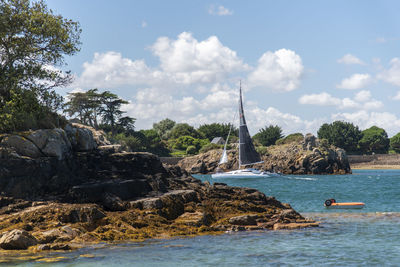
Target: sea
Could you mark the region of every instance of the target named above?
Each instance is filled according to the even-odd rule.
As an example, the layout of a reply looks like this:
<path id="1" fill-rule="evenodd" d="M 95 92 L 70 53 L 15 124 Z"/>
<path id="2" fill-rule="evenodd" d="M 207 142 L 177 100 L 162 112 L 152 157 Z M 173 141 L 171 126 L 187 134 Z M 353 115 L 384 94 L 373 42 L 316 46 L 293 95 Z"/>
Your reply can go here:
<path id="1" fill-rule="evenodd" d="M 225 183 L 229 185 L 255 188 L 270 196 L 274 196 L 281 202 L 290 203 L 293 208 L 304 216 L 321 221 L 321 227 L 295 230 L 232 232 L 219 235 L 211 235 L 160 240 L 149 240 L 141 243 L 101 244 L 66 253 L 55 252 L 44 255 L 38 255 L 36 259 L 16 257 L 10 261 L 3 257 L 6 266 L 153 266 L 157 267 L 170 266 L 338 266 L 400 266 L 400 170 L 354 170 L 352 175 L 284 175 L 270 178 L 232 179 L 214 180 L 208 175 L 196 176 L 204 181 Z M 339 202 L 365 202 L 365 207 L 360 210 L 331 210 L 324 207 L 324 200 L 334 198 Z"/>

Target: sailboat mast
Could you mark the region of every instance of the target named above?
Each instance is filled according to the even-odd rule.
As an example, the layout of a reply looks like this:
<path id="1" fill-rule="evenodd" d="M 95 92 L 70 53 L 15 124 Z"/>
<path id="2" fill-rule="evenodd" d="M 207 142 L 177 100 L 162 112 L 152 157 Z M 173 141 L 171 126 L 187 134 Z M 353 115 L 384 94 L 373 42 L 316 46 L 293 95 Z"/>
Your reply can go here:
<path id="1" fill-rule="evenodd" d="M 242 102 L 242 94 L 241 83 L 241 79 L 240 81 L 240 86 L 239 91 L 240 95 L 239 100 L 239 146 L 238 151 L 239 155 L 238 160 L 239 160 L 238 165 L 238 169 L 242 168 L 241 167 L 241 149 L 241 145 L 243 142 L 243 140 L 241 140 L 241 135 L 242 137 L 241 131 L 242 127 L 242 119 L 244 122 L 244 114 Z M 245 122 L 244 123 L 245 125 Z"/>

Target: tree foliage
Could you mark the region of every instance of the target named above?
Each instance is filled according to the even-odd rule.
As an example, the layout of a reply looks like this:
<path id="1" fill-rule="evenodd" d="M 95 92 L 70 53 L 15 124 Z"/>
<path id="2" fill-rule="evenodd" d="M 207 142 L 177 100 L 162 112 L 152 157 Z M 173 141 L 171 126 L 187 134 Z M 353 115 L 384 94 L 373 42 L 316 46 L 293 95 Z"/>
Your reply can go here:
<path id="1" fill-rule="evenodd" d="M 190 136 L 196 138 L 201 138 L 202 136 L 202 134 L 197 131 L 194 127 L 186 123 L 178 123 L 172 128 L 169 134 L 168 138 L 176 139 L 180 137 L 181 136 Z"/>
<path id="2" fill-rule="evenodd" d="M 112 135 L 123 132 L 127 134 L 134 131 L 134 124 L 136 119 L 128 116 L 122 117 L 123 112 L 121 109 L 122 104 L 127 104 L 128 102 L 120 98 L 115 94 L 105 90 L 103 93 L 99 93 L 97 89 L 91 89 L 86 92 L 69 93 L 69 101 L 65 104 L 66 108 L 64 111 L 71 117 L 76 117 L 83 123 L 91 126 L 95 128 L 101 128 L 106 131 L 112 133 Z M 97 123 L 101 120 L 101 124 Z"/>
<path id="3" fill-rule="evenodd" d="M 388 153 L 390 141 L 387 134 L 385 130 L 376 126 L 373 126 L 363 131 L 362 132 L 362 137 L 359 142 L 359 144 L 360 148 L 363 153 Z"/>
<path id="4" fill-rule="evenodd" d="M 361 132 L 358 127 L 353 125 L 353 123 L 346 122 L 340 121 L 336 121 L 330 124 L 326 123 L 321 126 L 318 131 L 318 139 L 324 139 L 328 140 L 329 144 L 345 149 L 349 153 L 353 153 L 358 151 L 358 144 L 362 136 Z"/>
<path id="5" fill-rule="evenodd" d="M 400 132 L 398 133 L 392 137 L 390 139 L 390 149 L 395 151 L 396 153 L 400 153 Z"/>
<path id="6" fill-rule="evenodd" d="M 175 121 L 172 120 L 168 118 L 165 119 L 153 124 L 153 128 L 158 134 L 161 139 L 167 139 L 168 135 L 171 130 L 175 125 L 176 124 Z"/>
<path id="7" fill-rule="evenodd" d="M 253 136 L 253 140 L 263 146 L 267 146 L 274 145 L 277 140 L 283 137 L 281 127 L 277 126 L 270 125 L 270 126 L 260 129 L 258 133 L 257 134 Z"/>
<path id="8" fill-rule="evenodd" d="M 205 124 L 201 125 L 198 129 L 198 132 L 202 133 L 204 137 L 208 139 L 211 142 L 213 138 L 217 137 L 221 137 L 226 138 L 228 134 L 231 127 L 233 127 L 231 133 L 232 136 L 238 136 L 238 129 L 230 124 L 214 123 L 210 124 Z"/>
<path id="9" fill-rule="evenodd" d="M 64 56 L 74 55 L 79 50 L 80 42 L 79 37 L 81 32 L 79 23 L 64 18 L 60 15 L 56 15 L 48 9 L 44 1 L 14 0 L 0 0 L 0 7 L 0 128 L 0 132 L 8 132 L 21 130 L 60 126 L 59 122 L 63 119 L 55 113 L 61 106 L 63 101 L 61 96 L 57 95 L 52 88 L 64 86 L 71 82 L 71 73 L 62 71 L 56 68 L 64 65 Z"/>

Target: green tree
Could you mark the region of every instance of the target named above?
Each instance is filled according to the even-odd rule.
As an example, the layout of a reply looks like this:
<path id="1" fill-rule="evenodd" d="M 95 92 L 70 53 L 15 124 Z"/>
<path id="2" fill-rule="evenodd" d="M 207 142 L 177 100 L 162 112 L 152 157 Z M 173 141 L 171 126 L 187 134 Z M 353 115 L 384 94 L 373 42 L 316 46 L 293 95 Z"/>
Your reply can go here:
<path id="1" fill-rule="evenodd" d="M 395 151 L 396 153 L 400 153 L 400 132 L 398 133 L 394 136 L 390 138 L 390 149 Z"/>
<path id="2" fill-rule="evenodd" d="M 196 138 L 200 138 L 203 136 L 193 127 L 186 123 L 179 123 L 175 125 L 171 130 L 168 137 L 174 139 L 176 139 L 180 137 L 181 136 L 190 136 Z"/>
<path id="3" fill-rule="evenodd" d="M 362 131 L 362 137 L 359 142 L 359 144 L 360 148 L 363 153 L 379 153 L 383 154 L 388 153 L 390 142 L 390 141 L 387 134 L 385 130 L 376 126 L 372 126 L 372 127 Z"/>
<path id="4" fill-rule="evenodd" d="M 199 132 L 203 134 L 205 138 L 209 139 L 209 141 L 213 141 L 211 140 L 216 137 L 221 137 L 226 138 L 232 125 L 230 124 L 213 123 L 211 124 L 205 124 L 201 125 L 198 129 L 198 133 Z M 238 136 L 238 129 L 235 127 L 233 127 L 231 133 L 232 136 Z"/>
<path id="5" fill-rule="evenodd" d="M 48 9 L 44 1 L 14 0 L 0 0 L 0 7 L 0 120 L 3 126 L 0 131 L 4 132 L 17 130 L 38 128 L 41 124 L 45 124 L 49 127 L 58 121 L 59 117 L 54 113 L 62 103 L 62 98 L 54 92 L 53 88 L 67 85 L 72 79 L 71 73 L 62 71 L 56 68 L 64 65 L 64 55 L 70 56 L 79 51 L 80 42 L 79 37 L 81 31 L 78 23 L 64 18 L 60 15 L 56 15 Z M 31 118 L 27 121 L 30 126 L 19 123 L 18 118 L 26 116 Z M 18 109 L 13 102 L 20 102 Z M 52 117 L 52 122 L 46 121 Z"/>
<path id="6" fill-rule="evenodd" d="M 98 116 L 101 110 L 102 100 L 101 95 L 98 91 L 98 89 L 91 89 L 86 92 L 81 92 L 69 93 L 68 96 L 69 101 L 65 104 L 66 108 L 64 111 L 71 117 L 76 115 L 83 124 L 89 125 L 93 127 L 98 128 Z"/>
<path id="7" fill-rule="evenodd" d="M 270 125 L 270 126 L 260 129 L 258 133 L 257 134 L 253 136 L 253 140 L 263 146 L 267 146 L 274 145 L 277 140 L 283 137 L 282 133 L 282 129 L 278 126 L 276 126 Z"/>
<path id="8" fill-rule="evenodd" d="M 362 138 L 362 134 L 358 127 L 353 125 L 353 123 L 346 122 L 340 121 L 336 121 L 330 124 L 326 123 L 321 126 L 318 131 L 318 139 L 324 139 L 328 140 L 329 144 L 345 149 L 349 153 L 353 153 L 358 152 L 359 148 L 358 149 L 358 144 L 361 138 Z"/>
<path id="9" fill-rule="evenodd" d="M 106 91 L 102 93 L 101 92 L 100 97 L 102 105 L 100 109 L 100 113 L 102 117 L 103 121 L 103 124 L 108 124 L 111 128 L 111 133 L 114 134 L 118 131 L 116 126 L 118 121 L 122 116 L 123 112 L 124 113 L 121 109 L 122 104 L 128 104 L 129 102 L 120 98 L 115 94 L 112 93 L 108 91 Z"/>
<path id="10" fill-rule="evenodd" d="M 153 129 L 156 130 L 159 135 L 161 139 L 167 139 L 168 134 L 173 127 L 174 127 L 176 123 L 172 120 L 168 118 L 165 119 L 153 124 Z"/>

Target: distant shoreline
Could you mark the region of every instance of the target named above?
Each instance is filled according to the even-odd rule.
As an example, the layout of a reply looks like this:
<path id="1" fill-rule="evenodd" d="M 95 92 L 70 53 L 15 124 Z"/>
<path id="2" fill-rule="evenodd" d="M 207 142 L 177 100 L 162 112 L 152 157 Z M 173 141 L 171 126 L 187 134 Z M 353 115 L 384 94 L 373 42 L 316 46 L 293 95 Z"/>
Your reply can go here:
<path id="1" fill-rule="evenodd" d="M 351 167 L 352 170 L 363 169 L 400 169 L 400 165 L 385 165 L 367 164 L 352 164 Z"/>

